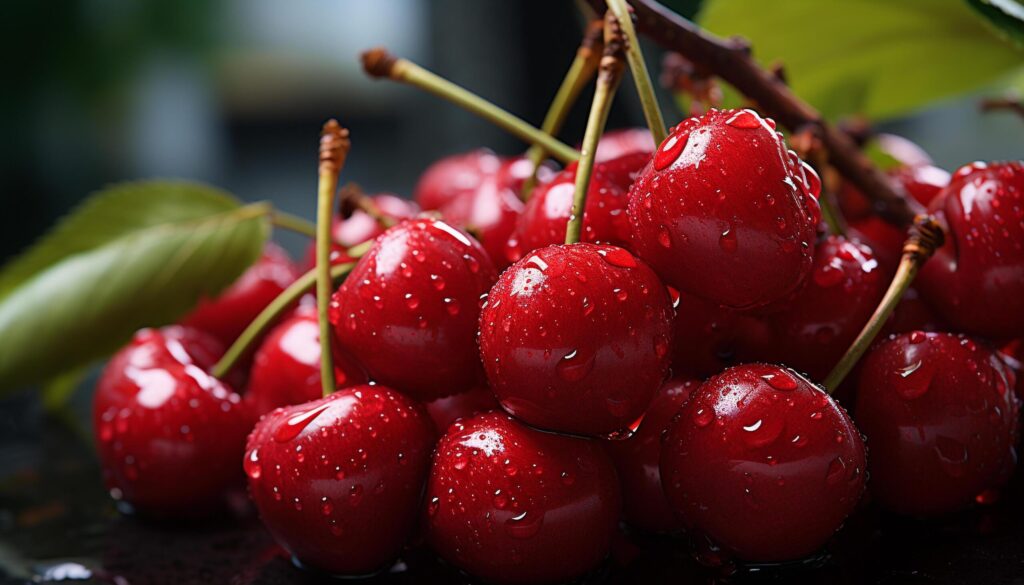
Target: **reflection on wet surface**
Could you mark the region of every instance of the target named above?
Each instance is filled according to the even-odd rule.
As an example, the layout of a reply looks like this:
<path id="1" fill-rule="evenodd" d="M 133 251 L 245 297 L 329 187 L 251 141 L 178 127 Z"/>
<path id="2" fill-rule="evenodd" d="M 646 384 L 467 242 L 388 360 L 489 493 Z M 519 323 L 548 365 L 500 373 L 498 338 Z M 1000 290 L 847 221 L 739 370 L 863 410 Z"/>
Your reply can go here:
<path id="1" fill-rule="evenodd" d="M 88 390 L 75 397 L 73 410 L 59 415 L 45 415 L 38 401 L 26 394 L 0 401 L 0 584 L 58 582 L 126 585 L 227 583 L 234 585 L 313 583 L 333 581 L 295 568 L 259 524 L 241 493 L 234 512 L 194 526 L 161 526 L 120 515 L 103 489 L 87 426 Z M 999 505 L 977 510 L 939 522 L 922 522 L 886 516 L 866 504 L 848 523 L 824 557 L 784 567 L 744 567 L 730 577 L 697 567 L 672 539 L 623 535 L 606 565 L 581 583 L 592 584 L 756 582 L 810 584 L 905 584 L 1024 583 L 1024 506 L 1012 500 Z M 393 584 L 472 583 L 476 582 L 439 562 L 423 547 L 413 547 L 387 572 L 364 582 Z M 1019 478 L 1007 493 L 1021 493 Z"/>

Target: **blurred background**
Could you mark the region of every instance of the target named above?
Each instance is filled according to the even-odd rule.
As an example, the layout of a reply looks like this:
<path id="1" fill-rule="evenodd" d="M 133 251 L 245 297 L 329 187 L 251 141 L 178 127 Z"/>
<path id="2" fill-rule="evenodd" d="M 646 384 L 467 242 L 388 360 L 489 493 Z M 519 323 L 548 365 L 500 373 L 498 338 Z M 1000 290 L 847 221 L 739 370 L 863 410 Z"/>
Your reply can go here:
<path id="1" fill-rule="evenodd" d="M 343 176 L 370 191 L 390 191 L 409 196 L 421 170 L 443 155 L 485 146 L 509 155 L 523 149 L 522 144 L 472 116 L 412 88 L 365 78 L 357 61 L 359 51 L 381 44 L 475 91 L 538 125 L 575 51 L 583 21 L 574 0 L 374 0 L 295 0 L 285 3 L 272 0 L 62 0 L 46 3 L 17 0 L 4 3 L 3 40 L 7 63 L 2 103 L 3 139 L 0 143 L 0 188 L 9 211 L 0 215 L 0 262 L 37 239 L 56 218 L 93 191 L 115 181 L 151 177 L 177 177 L 209 182 L 250 201 L 269 199 L 285 210 L 313 218 L 317 132 L 325 118 L 337 117 L 352 130 L 354 147 Z M 878 127 L 910 137 L 931 153 L 938 165 L 951 169 L 971 160 L 1024 157 L 1024 121 L 1008 112 L 980 114 L 977 101 L 994 90 L 982 86 L 966 94 L 946 97 L 911 115 L 888 116 Z M 610 127 L 644 124 L 629 81 L 620 90 Z M 805 38 L 804 54 L 814 57 L 817 43 L 807 24 L 777 26 L 779 38 Z M 589 97 L 585 94 L 562 134 L 568 143 L 581 139 Z M 978 65 L 965 53 L 962 62 L 943 62 L 948 76 L 966 74 Z M 662 91 L 661 104 L 670 123 L 683 117 L 670 96 Z M 767 61 L 774 59 L 771 42 L 754 35 L 756 54 Z M 685 16 L 694 16 L 701 2 L 690 0 L 667 3 Z M 645 52 L 654 76 L 660 67 L 661 50 L 647 43 Z M 295 255 L 304 243 L 299 237 L 282 234 L 282 241 Z M 875 5 L 921 4 L 905 0 Z M 833 55 L 837 62 L 857 55 Z"/>

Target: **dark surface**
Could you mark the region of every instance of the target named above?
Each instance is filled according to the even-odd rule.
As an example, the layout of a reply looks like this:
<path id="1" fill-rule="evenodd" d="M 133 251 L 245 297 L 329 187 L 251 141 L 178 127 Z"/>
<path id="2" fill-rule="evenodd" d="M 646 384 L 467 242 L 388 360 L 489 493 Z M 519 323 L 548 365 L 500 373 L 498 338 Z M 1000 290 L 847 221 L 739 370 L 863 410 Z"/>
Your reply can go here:
<path id="1" fill-rule="evenodd" d="M 338 582 L 297 570 L 263 530 L 239 497 L 239 513 L 206 522 L 206 526 L 162 527 L 119 515 L 102 487 L 88 429 L 80 423 L 87 408 L 88 392 L 79 392 L 76 414 L 45 415 L 37 399 L 26 395 L 0 401 L 0 584 L 19 584 L 64 580 L 85 583 L 113 583 L 118 585 L 227 583 L 239 585 Z M 683 551 L 682 545 L 669 539 L 621 538 L 611 560 L 582 583 L 712 583 L 730 580 L 743 583 L 932 584 L 1024 584 L 1024 506 L 1010 496 L 1020 493 L 1020 480 L 1008 488 L 1001 504 L 971 511 L 939 522 L 918 522 L 884 515 L 865 505 L 830 546 L 830 553 L 821 559 L 787 567 L 741 568 L 730 578 L 696 566 Z M 470 583 L 474 581 L 435 561 L 428 550 L 410 549 L 390 571 L 364 583 Z"/>

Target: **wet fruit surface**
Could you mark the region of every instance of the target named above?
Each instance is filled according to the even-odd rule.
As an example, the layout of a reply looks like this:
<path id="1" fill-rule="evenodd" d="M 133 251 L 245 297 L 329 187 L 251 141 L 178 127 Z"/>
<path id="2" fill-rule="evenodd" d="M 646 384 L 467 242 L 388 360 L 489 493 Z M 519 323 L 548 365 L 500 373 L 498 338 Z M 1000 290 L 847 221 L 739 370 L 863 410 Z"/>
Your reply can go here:
<path id="1" fill-rule="evenodd" d="M 582 576 L 593 569 L 607 556 L 619 515 L 621 502 L 614 468 L 598 442 L 546 433 L 525 426 L 503 413 L 483 414 L 454 424 L 438 444 L 427 489 L 425 519 L 429 544 L 442 558 L 491 583 L 559 583 Z"/>
<path id="2" fill-rule="evenodd" d="M 496 277 L 494 268 L 482 247 L 467 234 L 440 220 L 418 219 L 404 222 L 383 233 L 358 263 L 332 298 L 330 316 L 340 347 L 366 368 L 372 379 L 394 387 L 416 398 L 427 400 L 468 390 L 482 382 L 483 373 L 475 340 L 481 296 L 488 291 Z"/>
<path id="3" fill-rule="evenodd" d="M 913 515 L 933 515 L 968 507 L 984 491 L 1004 484 L 1016 462 L 1015 446 L 1018 436 L 1019 404 L 1013 389 L 1014 375 L 993 350 L 970 338 L 950 334 L 914 332 L 885 341 L 866 355 L 858 391 L 855 415 L 871 452 L 869 467 L 871 475 L 870 489 L 877 500 L 893 511 Z"/>
<path id="4" fill-rule="evenodd" d="M 859 433 L 844 410 L 821 390 L 791 370 L 777 366 L 752 364 L 736 366 L 707 381 L 692 395 L 670 427 L 663 446 L 661 462 L 662 482 L 671 505 L 688 529 L 711 538 L 728 555 L 747 561 L 769 562 L 799 559 L 820 550 L 857 504 L 865 485 L 865 450 Z"/>
<path id="5" fill-rule="evenodd" d="M 465 392 L 437 399 L 425 404 L 426 409 L 440 433 L 444 433 L 450 425 L 458 419 L 468 417 L 500 408 L 492 391 L 487 386 L 481 386 Z"/>
<path id="6" fill-rule="evenodd" d="M 608 161 L 627 155 L 640 152 L 647 153 L 653 152 L 656 147 L 650 130 L 646 128 L 624 128 L 606 131 L 599 140 L 595 156 L 596 162 Z"/>
<path id="7" fill-rule="evenodd" d="M 330 257 L 332 264 L 337 264 L 354 261 L 347 253 L 347 249 L 374 238 L 386 230 L 380 222 L 361 209 L 355 209 L 350 216 L 344 219 L 336 215 L 332 222 L 332 236 L 336 243 L 332 247 Z M 390 194 L 379 194 L 367 197 L 369 201 L 382 216 L 397 221 L 413 218 L 420 209 L 415 203 Z M 311 242 L 307 249 L 305 262 L 308 270 L 315 266 L 315 242 Z"/>
<path id="8" fill-rule="evenodd" d="M 712 110 L 703 116 L 682 121 L 659 147 L 651 164 L 644 168 L 631 189 L 628 211 L 633 227 L 632 248 L 655 269 L 667 284 L 712 302 L 735 308 L 757 307 L 778 301 L 798 288 L 810 271 L 816 227 L 820 215 L 816 200 L 820 183 L 814 173 L 786 148 L 773 123 L 749 110 Z"/>
<path id="9" fill-rule="evenodd" d="M 480 321 L 480 350 L 490 385 L 504 409 L 536 427 L 577 434 L 602 435 L 624 430 L 638 420 L 666 376 L 670 359 L 672 311 L 668 292 L 649 267 L 622 248 L 591 244 L 549 246 L 531 253 L 504 272 L 488 296 Z"/>
<path id="10" fill-rule="evenodd" d="M 762 320 L 742 312 L 719 306 L 688 294 L 674 292 L 677 296 L 674 332 L 672 370 L 674 374 L 703 378 L 719 373 L 726 368 L 754 357 L 750 348 L 757 346 L 768 346 L 770 334 L 769 326 Z"/>
<path id="11" fill-rule="evenodd" d="M 435 435 L 430 419 L 419 404 L 386 387 L 364 385 L 337 391 L 326 398 L 273 411 L 259 422 L 248 439 L 243 464 L 248 480 L 250 495 L 266 527 L 300 564 L 338 575 L 363 575 L 387 568 L 397 557 L 413 529 L 420 504 Z"/>
<path id="12" fill-rule="evenodd" d="M 918 280 L 920 290 L 946 320 L 959 330 L 996 339 L 1018 336 L 1024 329 L 1024 162 L 974 163 L 957 170 L 948 188 L 932 202 L 931 210 L 941 214 L 948 226 L 946 245 L 923 267 Z"/>
<path id="13" fill-rule="evenodd" d="M 111 496 L 128 504 L 143 515 L 164 517 L 199 516 L 219 506 L 227 489 L 242 479 L 236 462 L 242 453 L 245 436 L 254 420 L 236 392 L 205 372 L 221 351 L 218 342 L 197 331 L 175 326 L 159 330 L 147 329 L 139 332 L 130 344 L 117 353 L 106 366 L 98 383 L 93 402 L 93 420 L 97 449 Z"/>

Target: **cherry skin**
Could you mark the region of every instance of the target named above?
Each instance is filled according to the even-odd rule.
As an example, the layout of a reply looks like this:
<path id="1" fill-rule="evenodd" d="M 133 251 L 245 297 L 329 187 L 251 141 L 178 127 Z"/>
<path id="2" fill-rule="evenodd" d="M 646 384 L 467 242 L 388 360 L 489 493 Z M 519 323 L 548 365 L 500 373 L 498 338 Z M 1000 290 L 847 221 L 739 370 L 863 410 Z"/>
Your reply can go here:
<path id="1" fill-rule="evenodd" d="M 347 249 L 372 239 L 381 234 L 385 229 L 379 221 L 360 209 L 356 209 L 347 219 L 336 215 L 332 220 L 332 236 L 336 244 L 332 245 L 330 258 L 332 265 L 355 261 L 348 253 Z M 419 213 L 419 207 L 414 202 L 406 200 L 392 194 L 380 194 L 367 197 L 370 201 L 384 217 L 397 221 L 413 218 Z M 315 266 L 316 260 L 315 242 L 311 242 L 307 248 L 305 263 L 308 268 Z"/>
<path id="2" fill-rule="evenodd" d="M 668 292 L 650 268 L 624 249 L 612 246 L 580 243 L 537 249 L 504 272 L 490 292 L 480 318 L 480 350 L 489 383 L 503 409 L 535 427 L 568 433 L 601 436 L 626 429 L 642 415 L 668 373 L 672 310 Z"/>
<path id="3" fill-rule="evenodd" d="M 304 403 L 322 397 L 320 369 L 321 349 L 316 308 L 310 305 L 300 305 L 294 315 L 275 327 L 266 337 L 255 354 L 250 372 L 245 399 L 259 416 L 278 407 Z M 339 348 L 333 343 L 335 376 L 338 388 L 364 384 L 369 380 L 363 368 Z"/>
<path id="4" fill-rule="evenodd" d="M 946 190 L 931 205 L 932 211 L 942 215 L 948 227 L 946 243 L 922 269 L 918 279 L 918 286 L 928 302 L 957 330 L 997 339 L 1013 338 L 1024 331 L 1024 161 L 997 163 L 975 163 L 958 169 Z"/>
<path id="5" fill-rule="evenodd" d="M 865 358 L 854 413 L 871 451 L 870 470 L 872 495 L 885 507 L 900 514 L 926 516 L 946 513 L 969 506 L 984 491 L 1001 486 L 1016 463 L 1015 445 L 1018 432 L 1019 402 L 1013 391 L 1014 375 L 995 352 L 970 338 L 944 333 L 914 332 L 891 338 L 873 348 Z"/>
<path id="6" fill-rule="evenodd" d="M 773 562 L 799 559 L 819 550 L 841 525 L 861 497 L 865 482 L 865 451 L 860 434 L 844 410 L 819 388 L 786 367 L 761 364 L 750 364 L 733 367 L 707 381 L 694 392 L 669 428 L 661 454 L 662 483 L 670 503 L 687 528 L 716 542 L 726 553 L 751 562 Z"/>
<path id="7" fill-rule="evenodd" d="M 456 420 L 499 409 L 500 407 L 496 400 L 492 391 L 484 385 L 468 391 L 434 400 L 425 405 L 428 413 L 439 431 L 443 433 Z"/>
<path id="8" fill-rule="evenodd" d="M 248 438 L 244 460 L 250 495 L 267 529 L 300 565 L 343 576 L 366 575 L 385 568 L 395 559 L 413 531 L 429 467 L 435 436 L 433 425 L 421 405 L 382 385 L 349 387 L 315 401 L 278 409 L 263 417 Z"/>
<path id="9" fill-rule="evenodd" d="M 581 237 L 582 241 L 608 243 L 621 246 L 629 244 L 630 226 L 625 211 L 629 187 L 636 175 L 650 158 L 650 151 L 630 154 L 594 165 L 589 185 Z M 514 261 L 539 248 L 564 242 L 574 195 L 577 163 L 572 163 L 549 182 L 537 188 L 533 193 L 517 223 L 515 230 L 508 240 L 507 257 Z"/>
<path id="10" fill-rule="evenodd" d="M 237 394 L 205 371 L 223 352 L 219 342 L 199 331 L 176 327 L 140 330 L 131 342 L 112 357 L 99 379 L 93 401 L 93 418 L 98 453 L 104 476 L 112 496 L 129 504 L 140 514 L 156 517 L 199 517 L 222 504 L 225 492 L 242 478 L 237 463 L 243 451 L 245 437 L 254 419 Z"/>
<path id="11" fill-rule="evenodd" d="M 927 206 L 950 181 L 951 177 L 950 172 L 930 164 L 899 166 L 886 171 L 887 175 L 904 189 L 906 193 L 923 205 Z M 854 225 L 873 217 L 878 217 L 870 201 L 859 191 L 848 183 L 844 183 L 839 192 L 839 200 L 840 208 L 846 218 Z"/>
<path id="12" fill-rule="evenodd" d="M 231 344 L 261 311 L 298 277 L 297 270 L 283 249 L 272 243 L 268 243 L 260 259 L 243 273 L 239 278 L 216 298 L 202 300 L 191 313 L 182 319 L 181 324 L 210 334 L 226 346 Z"/>
<path id="13" fill-rule="evenodd" d="M 340 347 L 364 366 L 372 379 L 396 388 L 418 399 L 429 400 L 467 390 L 483 382 L 483 373 L 475 340 L 481 296 L 488 291 L 496 279 L 495 269 L 483 248 L 472 237 L 440 220 L 424 218 L 402 222 L 381 235 L 353 269 L 331 300 L 330 318 Z"/>
<path id="14" fill-rule="evenodd" d="M 821 185 L 816 175 L 792 153 L 787 151 L 781 136 L 774 131 L 774 123 L 749 110 L 711 110 L 699 118 L 691 118 L 677 125 L 636 179 L 630 191 L 628 211 L 632 226 L 633 249 L 672 287 L 731 308 L 753 308 L 777 302 L 797 289 L 811 270 L 816 230 L 820 215 L 816 199 Z"/>
<path id="15" fill-rule="evenodd" d="M 600 139 L 595 154 L 595 161 L 599 163 L 619 158 L 634 153 L 652 153 L 657 146 L 654 141 L 649 128 L 624 128 L 606 131 Z"/>
<path id="16" fill-rule="evenodd" d="M 598 442 L 542 432 L 523 425 L 504 413 L 486 413 L 454 423 L 438 443 L 427 486 L 425 522 L 428 543 L 443 559 L 488 582 L 506 584 L 533 584 L 560 583 L 579 577 L 596 567 L 608 554 L 622 504 L 614 467 Z"/>
<path id="17" fill-rule="evenodd" d="M 660 465 L 662 436 L 675 415 L 702 382 L 692 379 L 674 379 L 665 383 L 651 403 L 639 427 L 632 436 L 624 440 L 607 441 L 606 445 L 616 467 L 621 484 L 624 507 L 623 516 L 626 522 L 642 530 L 658 533 L 679 531 L 683 526 L 675 517 L 662 488 Z"/>
<path id="18" fill-rule="evenodd" d="M 742 312 L 722 307 L 687 294 L 679 293 L 674 324 L 674 334 L 672 369 L 674 374 L 704 379 L 742 361 L 747 361 L 754 356 L 753 347 L 767 347 L 772 332 L 763 320 Z"/>

